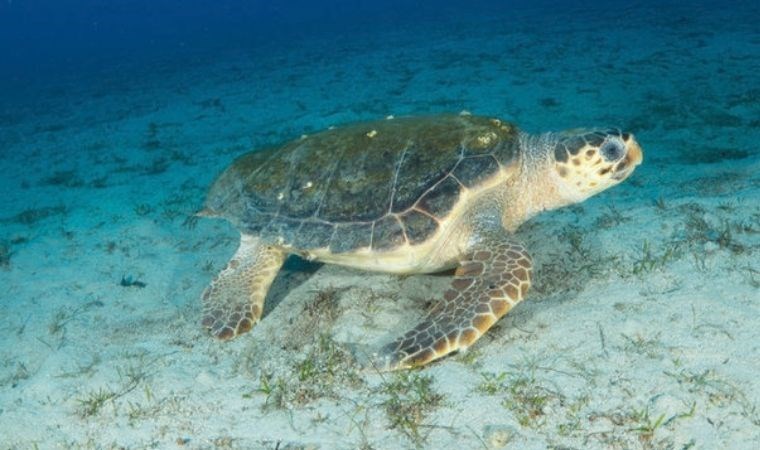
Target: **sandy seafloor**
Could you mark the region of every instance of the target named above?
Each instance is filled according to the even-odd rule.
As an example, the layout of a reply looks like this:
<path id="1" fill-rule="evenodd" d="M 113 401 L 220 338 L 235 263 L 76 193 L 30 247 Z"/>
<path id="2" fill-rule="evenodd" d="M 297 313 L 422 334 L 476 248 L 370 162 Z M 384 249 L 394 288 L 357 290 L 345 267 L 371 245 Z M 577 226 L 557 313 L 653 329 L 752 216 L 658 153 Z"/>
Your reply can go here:
<path id="1" fill-rule="evenodd" d="M 310 38 L 297 45 L 198 54 L 189 62 L 156 61 L 149 65 L 119 65 L 86 77 L 66 76 L 54 82 L 8 86 L 0 113 L 2 213 L 0 217 L 0 448 L 252 448 L 393 449 L 397 448 L 628 449 L 760 449 L 760 34 L 758 9 L 748 2 L 728 8 L 620 7 L 598 10 L 516 11 L 458 16 L 448 22 L 422 23 L 379 34 L 350 31 Z M 230 343 L 216 342 L 199 325 L 201 291 L 236 249 L 237 231 L 220 221 L 190 219 L 215 175 L 242 152 L 355 120 L 462 110 L 501 117 L 533 132 L 612 124 L 634 132 L 645 150 L 645 163 L 623 184 L 580 205 L 545 214 L 524 225 L 517 234 L 530 248 L 536 265 L 532 294 L 465 354 L 448 358 L 419 371 L 384 375 L 360 369 L 361 356 L 403 332 L 424 314 L 426 301 L 448 285 L 446 276 L 397 277 L 289 260 L 271 291 L 264 320 L 250 333 Z M 123 276 L 145 286 L 121 286 Z"/>

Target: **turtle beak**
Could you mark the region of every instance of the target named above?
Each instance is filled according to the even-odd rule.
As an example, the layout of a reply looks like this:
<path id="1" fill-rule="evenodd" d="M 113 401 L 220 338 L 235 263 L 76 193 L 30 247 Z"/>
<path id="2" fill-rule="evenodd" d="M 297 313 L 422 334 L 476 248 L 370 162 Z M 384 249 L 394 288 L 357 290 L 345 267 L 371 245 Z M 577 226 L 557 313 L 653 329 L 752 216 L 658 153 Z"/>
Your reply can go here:
<path id="1" fill-rule="evenodd" d="M 631 134 L 630 139 L 626 142 L 627 148 L 627 152 L 626 159 L 628 163 L 631 167 L 637 166 L 643 162 L 643 153 L 641 148 L 637 142 Z"/>
<path id="2" fill-rule="evenodd" d="M 640 165 L 643 161 L 643 153 L 639 145 L 632 135 L 624 136 L 626 147 L 626 155 L 615 167 L 615 174 L 611 177 L 616 180 L 621 181 L 626 178 L 632 173 L 636 166 Z"/>

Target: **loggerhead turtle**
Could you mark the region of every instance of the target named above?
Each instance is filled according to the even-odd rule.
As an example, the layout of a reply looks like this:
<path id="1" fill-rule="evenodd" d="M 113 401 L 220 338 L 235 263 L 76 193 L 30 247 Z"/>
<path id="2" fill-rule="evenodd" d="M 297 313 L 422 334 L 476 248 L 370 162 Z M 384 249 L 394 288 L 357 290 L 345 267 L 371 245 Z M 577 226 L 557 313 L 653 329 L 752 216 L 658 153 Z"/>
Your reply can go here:
<path id="1" fill-rule="evenodd" d="M 499 119 L 465 114 L 399 118 L 355 124 L 314 134 L 277 147 L 248 153 L 238 158 L 215 180 L 200 215 L 225 218 L 242 232 L 239 250 L 203 293 L 203 325 L 219 339 L 229 339 L 248 331 L 260 319 L 267 291 L 288 254 L 296 254 L 307 259 L 369 270 L 405 274 L 429 273 L 457 267 L 450 286 L 418 325 L 379 351 L 380 367 L 389 370 L 423 365 L 449 353 L 469 347 L 525 296 L 530 284 L 532 264 L 529 254 L 511 235 L 519 225 L 537 213 L 581 201 L 623 181 L 642 160 L 642 151 L 632 135 L 615 129 L 583 130 L 530 135 Z"/>

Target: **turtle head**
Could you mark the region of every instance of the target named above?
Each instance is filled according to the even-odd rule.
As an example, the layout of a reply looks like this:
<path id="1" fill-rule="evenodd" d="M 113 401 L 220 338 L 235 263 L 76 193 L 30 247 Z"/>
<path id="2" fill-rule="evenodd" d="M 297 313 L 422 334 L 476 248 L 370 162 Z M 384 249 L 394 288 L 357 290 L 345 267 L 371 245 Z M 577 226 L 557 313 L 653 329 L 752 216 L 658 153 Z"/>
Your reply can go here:
<path id="1" fill-rule="evenodd" d="M 639 145 L 632 134 L 615 129 L 603 130 L 577 130 L 560 133 L 552 149 L 553 169 L 560 193 L 568 203 L 581 201 L 621 182 L 628 177 L 643 160 L 643 155 Z"/>

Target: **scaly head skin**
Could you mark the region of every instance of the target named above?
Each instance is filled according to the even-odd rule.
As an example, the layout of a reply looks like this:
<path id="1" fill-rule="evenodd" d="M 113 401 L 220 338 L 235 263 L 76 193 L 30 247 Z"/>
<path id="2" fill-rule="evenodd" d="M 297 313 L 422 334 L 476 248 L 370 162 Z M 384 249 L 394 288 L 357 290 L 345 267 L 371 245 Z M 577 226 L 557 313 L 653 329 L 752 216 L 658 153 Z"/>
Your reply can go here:
<path id="1" fill-rule="evenodd" d="M 512 232 L 523 222 L 540 212 L 580 202 L 618 184 L 628 177 L 643 160 L 642 150 L 632 134 L 615 129 L 599 130 L 575 130 L 558 133 L 548 133 L 536 136 L 524 135 L 520 138 L 521 150 L 520 174 L 509 181 L 508 197 L 502 223 Z"/>
<path id="2" fill-rule="evenodd" d="M 631 174 L 636 166 L 643 162 L 643 155 L 639 145 L 631 134 L 614 129 L 602 131 L 592 131 L 569 133 L 563 133 L 554 148 L 554 169 L 560 179 L 561 190 L 567 194 L 571 200 L 581 201 L 621 182 Z"/>

